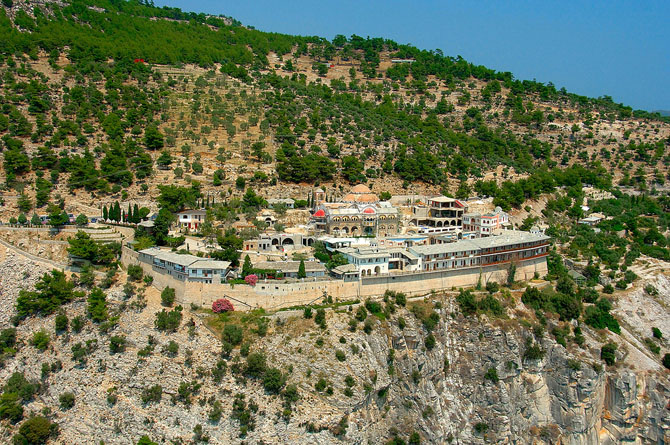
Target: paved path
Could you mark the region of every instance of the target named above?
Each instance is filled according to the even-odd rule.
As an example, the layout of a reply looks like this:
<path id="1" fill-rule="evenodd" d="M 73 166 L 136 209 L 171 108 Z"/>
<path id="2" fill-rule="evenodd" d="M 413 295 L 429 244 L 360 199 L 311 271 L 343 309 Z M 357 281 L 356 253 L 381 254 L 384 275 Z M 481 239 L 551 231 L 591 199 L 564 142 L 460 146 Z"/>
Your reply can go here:
<path id="1" fill-rule="evenodd" d="M 35 262 L 39 263 L 48 267 L 55 268 L 63 271 L 66 270 L 72 272 L 79 273 L 81 270 L 81 268 L 69 265 L 64 264 L 48 259 L 37 256 L 23 250 L 5 241 L 0 239 L 0 245 L 4 246 L 12 251 L 21 255 Z M 96 271 L 93 272 L 99 277 L 103 277 L 106 275 L 104 273 Z"/>

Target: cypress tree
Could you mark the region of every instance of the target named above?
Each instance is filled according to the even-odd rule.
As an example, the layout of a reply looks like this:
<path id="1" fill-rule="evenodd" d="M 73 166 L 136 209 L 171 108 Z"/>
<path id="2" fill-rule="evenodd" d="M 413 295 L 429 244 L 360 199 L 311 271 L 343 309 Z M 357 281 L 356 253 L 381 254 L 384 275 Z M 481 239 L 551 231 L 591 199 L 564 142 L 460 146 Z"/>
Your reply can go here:
<path id="1" fill-rule="evenodd" d="M 138 223 L 140 222 L 140 216 L 138 204 L 135 204 L 133 210 L 133 221 L 131 222 Z"/>
<path id="2" fill-rule="evenodd" d="M 116 201 L 114 205 L 114 210 L 112 219 L 115 221 L 119 222 L 121 219 L 121 212 L 120 205 L 118 201 Z"/>
<path id="3" fill-rule="evenodd" d="M 297 274 L 297 278 L 306 278 L 306 272 L 304 260 L 301 259 L 299 266 L 298 272 Z"/>
<path id="4" fill-rule="evenodd" d="M 104 204 L 103 206 L 103 211 L 102 216 L 103 214 L 103 219 L 106 220 L 108 219 L 108 211 L 106 206 Z"/>
<path id="5" fill-rule="evenodd" d="M 132 213 L 132 209 L 130 203 L 128 205 L 128 209 L 126 214 L 127 218 L 127 222 L 132 222 L 132 217 L 133 219 Z"/>
<path id="6" fill-rule="evenodd" d="M 245 277 L 253 272 L 253 268 L 249 255 L 246 255 L 244 261 L 242 271 L 242 277 Z"/>

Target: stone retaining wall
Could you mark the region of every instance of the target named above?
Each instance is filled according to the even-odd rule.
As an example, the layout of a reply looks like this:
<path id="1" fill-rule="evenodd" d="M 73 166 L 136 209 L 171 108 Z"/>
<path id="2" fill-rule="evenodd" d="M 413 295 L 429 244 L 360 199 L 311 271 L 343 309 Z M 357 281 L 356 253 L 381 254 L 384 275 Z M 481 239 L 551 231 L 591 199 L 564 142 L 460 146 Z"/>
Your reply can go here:
<path id="1" fill-rule="evenodd" d="M 154 278 L 153 284 L 160 290 L 168 286 L 176 289 L 177 301 L 181 304 L 193 303 L 202 306 L 210 306 L 213 301 L 224 296 L 232 297 L 236 308 L 241 310 L 259 307 L 275 309 L 309 303 L 326 293 L 336 299 L 344 300 L 357 298 L 380 297 L 388 290 L 403 292 L 408 295 L 425 295 L 432 291 L 449 290 L 453 288 L 475 286 L 480 279 L 483 286 L 488 281 L 504 282 L 507 278 L 509 263 L 485 267 L 475 267 L 397 275 L 389 275 L 365 278 L 353 281 L 335 280 L 331 279 L 314 281 L 307 280 L 295 283 L 272 280 L 261 280 L 253 287 L 243 284 L 233 284 L 187 282 L 181 281 L 156 269 L 151 265 L 139 261 L 137 253 L 123 246 L 122 262 L 126 268 L 128 264 L 139 264 L 147 274 L 151 274 Z M 547 272 L 546 255 L 517 263 L 516 280 L 531 280 L 536 273 L 543 277 Z"/>

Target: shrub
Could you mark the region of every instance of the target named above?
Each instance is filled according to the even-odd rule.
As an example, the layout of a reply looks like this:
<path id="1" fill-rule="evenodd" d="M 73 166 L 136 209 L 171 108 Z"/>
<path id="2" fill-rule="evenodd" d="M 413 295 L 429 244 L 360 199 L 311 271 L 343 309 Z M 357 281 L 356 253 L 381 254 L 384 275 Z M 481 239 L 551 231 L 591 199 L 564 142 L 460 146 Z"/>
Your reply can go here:
<path id="1" fill-rule="evenodd" d="M 169 307 L 171 307 L 174 302 L 176 297 L 176 293 L 174 288 L 168 287 L 166 287 L 161 293 L 161 301 L 162 305 Z"/>
<path id="2" fill-rule="evenodd" d="M 363 329 L 364 332 L 369 335 L 373 330 L 374 326 L 374 322 L 372 318 L 369 318 L 365 320 L 365 321 Z"/>
<path id="3" fill-rule="evenodd" d="M 57 432 L 57 424 L 51 422 L 43 416 L 36 416 L 29 419 L 21 425 L 18 432 L 13 439 L 14 443 L 22 445 L 42 444 L 46 442 L 49 437 Z"/>
<path id="4" fill-rule="evenodd" d="M 650 350 L 652 352 L 655 354 L 659 354 L 660 352 L 660 346 L 655 343 L 653 339 L 649 338 L 645 338 L 644 341 Z"/>
<path id="5" fill-rule="evenodd" d="M 15 346 L 16 342 L 16 328 L 7 328 L 0 331 L 0 352 L 4 353 L 11 349 Z"/>
<path id="6" fill-rule="evenodd" d="M 415 303 L 410 306 L 410 311 L 420 320 L 428 332 L 432 331 L 436 327 L 440 320 L 439 314 L 425 305 L 419 303 Z"/>
<path id="7" fill-rule="evenodd" d="M 78 333 L 82 330 L 85 320 L 83 317 L 79 316 L 72 318 L 71 328 L 72 327 L 73 332 Z"/>
<path id="8" fill-rule="evenodd" d="M 547 295 L 541 292 L 537 288 L 531 287 L 527 287 L 522 296 L 522 302 L 527 306 L 536 310 L 541 310 L 546 308 L 549 303 Z"/>
<path id="9" fill-rule="evenodd" d="M 96 323 L 104 322 L 107 318 L 106 295 L 101 289 L 96 287 L 92 289 L 87 300 L 88 303 L 87 310 L 89 317 Z"/>
<path id="10" fill-rule="evenodd" d="M 322 308 L 318 308 L 316 314 L 315 319 L 315 323 L 323 329 L 327 328 L 326 327 L 326 314 L 324 309 Z"/>
<path id="11" fill-rule="evenodd" d="M 222 416 L 223 410 L 222 406 L 220 402 L 215 400 L 212 405 L 212 408 L 208 415 L 208 417 L 211 422 L 218 423 L 220 420 Z"/>
<path id="12" fill-rule="evenodd" d="M 477 311 L 477 304 L 474 295 L 471 291 L 462 291 L 462 289 L 456 299 L 462 312 L 465 316 L 469 316 L 474 315 Z"/>
<path id="13" fill-rule="evenodd" d="M 50 341 L 49 335 L 43 329 L 34 333 L 32 339 L 30 340 L 30 344 L 39 350 L 43 351 L 47 349 Z"/>
<path id="14" fill-rule="evenodd" d="M 526 341 L 526 348 L 524 352 L 524 359 L 531 360 L 539 360 L 543 358 L 545 354 L 545 351 L 541 349 L 539 345 L 533 342 L 529 336 Z"/>
<path id="15" fill-rule="evenodd" d="M 179 344 L 172 340 L 170 340 L 167 345 L 164 346 L 163 351 L 166 355 L 170 357 L 174 357 L 178 354 L 179 348 Z"/>
<path id="16" fill-rule="evenodd" d="M 477 302 L 477 310 L 490 315 L 499 317 L 505 314 L 505 310 L 500 301 L 495 298 L 492 294 L 489 294 Z"/>
<path id="17" fill-rule="evenodd" d="M 141 266 L 137 265 L 128 265 L 127 272 L 128 278 L 134 281 L 138 282 L 142 280 L 143 276 L 143 270 Z"/>
<path id="18" fill-rule="evenodd" d="M 142 403 L 147 404 L 153 402 L 157 403 L 161 401 L 162 395 L 162 387 L 159 385 L 154 385 L 144 389 L 141 395 Z"/>
<path id="19" fill-rule="evenodd" d="M 306 319 L 311 319 L 313 315 L 312 311 L 313 312 L 311 307 L 307 306 L 306 306 L 303 311 L 303 317 Z"/>
<path id="20" fill-rule="evenodd" d="M 179 327 L 181 321 L 183 308 L 181 306 L 177 306 L 171 311 L 167 311 L 164 309 L 160 312 L 156 312 L 156 319 L 154 322 L 155 327 L 160 331 L 176 332 Z"/>
<path id="21" fill-rule="evenodd" d="M 497 369 L 494 367 L 490 367 L 487 371 L 484 376 L 485 379 L 489 380 L 494 383 L 496 383 L 500 380 L 497 373 Z"/>
<path id="22" fill-rule="evenodd" d="M 359 305 L 356 312 L 355 317 L 358 321 L 362 322 L 366 319 L 368 314 L 366 309 L 364 305 Z"/>
<path id="23" fill-rule="evenodd" d="M 225 298 L 215 300 L 212 304 L 212 309 L 214 313 L 219 313 L 235 311 L 233 305 L 229 300 Z"/>
<path id="24" fill-rule="evenodd" d="M 487 432 L 489 428 L 490 427 L 486 424 L 482 422 L 479 422 L 474 425 L 474 429 L 477 434 L 483 434 Z"/>
<path id="25" fill-rule="evenodd" d="M 670 353 L 666 353 L 663 357 L 663 359 L 662 361 L 664 366 L 668 369 L 670 369 Z"/>
<path id="26" fill-rule="evenodd" d="M 587 307 L 584 316 L 584 322 L 588 325 L 596 329 L 602 329 L 606 328 L 615 333 L 620 334 L 620 326 L 618 322 L 609 312 L 611 308 L 611 304 L 606 298 L 602 298 L 597 301 L 595 305 Z"/>
<path id="27" fill-rule="evenodd" d="M 45 273 L 42 277 L 35 285 L 35 292 L 30 292 L 25 290 L 21 290 L 16 301 L 17 317 L 21 319 L 34 314 L 48 315 L 56 311 L 59 307 L 77 297 L 78 295 L 74 290 L 74 283 L 66 278 L 63 272 L 54 269 L 49 273 Z"/>
<path id="28" fill-rule="evenodd" d="M 112 336 L 110 339 L 109 349 L 111 354 L 119 353 L 125 351 L 126 341 L 126 340 L 125 336 Z"/>
<path id="29" fill-rule="evenodd" d="M 73 407 L 75 403 L 75 398 L 74 394 L 70 392 L 62 393 L 59 397 L 59 402 L 61 410 L 65 411 Z"/>
<path id="30" fill-rule="evenodd" d="M 255 352 L 250 354 L 247 358 L 247 363 L 245 373 L 251 377 L 255 378 L 259 378 L 263 376 L 267 368 L 265 355 L 261 352 Z"/>
<path id="31" fill-rule="evenodd" d="M 68 318 L 66 314 L 61 312 L 55 318 L 55 331 L 61 333 L 59 332 L 64 332 L 68 330 L 68 326 L 69 322 Z"/>
<path id="32" fill-rule="evenodd" d="M 568 336 L 569 332 L 569 325 L 561 328 L 557 326 L 553 328 L 551 332 L 554 336 L 556 340 L 556 342 L 564 347 L 567 347 L 567 343 L 566 338 Z"/>
<path id="33" fill-rule="evenodd" d="M 663 335 L 659 328 L 655 327 L 652 327 L 653 338 L 662 339 L 663 337 Z"/>
<path id="34" fill-rule="evenodd" d="M 110 406 L 114 406 L 117 402 L 118 400 L 118 396 L 116 393 L 117 388 L 116 387 L 112 387 L 107 390 L 108 395 L 107 396 L 107 402 Z"/>
<path id="35" fill-rule="evenodd" d="M 609 294 L 613 294 L 614 292 L 614 287 L 610 284 L 606 284 L 603 288 L 603 293 Z"/>
<path id="36" fill-rule="evenodd" d="M 601 349 L 601 358 L 606 364 L 611 366 L 615 364 L 616 358 L 615 351 L 616 353 L 617 345 L 613 343 L 606 343 Z"/>
<path id="37" fill-rule="evenodd" d="M 582 329 L 578 326 L 574 326 L 573 330 L 574 336 L 574 342 L 580 346 L 584 344 L 585 338 L 582 333 Z"/>
<path id="38" fill-rule="evenodd" d="M 128 282 L 124 285 L 123 289 L 123 293 L 125 298 L 128 299 L 132 297 L 135 293 L 136 292 L 136 288 L 132 283 Z"/>
<path id="39" fill-rule="evenodd" d="M 649 295 L 651 296 L 655 296 L 658 295 L 658 290 L 653 285 L 649 284 L 644 287 L 644 291 Z"/>
<path id="40" fill-rule="evenodd" d="M 0 395 L 0 419 L 8 419 L 12 422 L 15 423 L 19 421 L 23 418 L 23 408 L 20 402 L 18 394 L 14 393 L 9 393 L 5 392 L 4 394 Z"/>
<path id="41" fill-rule="evenodd" d="M 382 306 L 379 302 L 371 300 L 372 299 L 367 299 L 365 302 L 365 307 L 370 313 L 375 314 L 379 314 L 383 312 L 383 310 Z"/>
<path id="42" fill-rule="evenodd" d="M 291 384 L 286 386 L 285 390 L 283 391 L 282 395 L 286 403 L 289 404 L 297 402 L 300 398 L 297 387 L 295 384 Z"/>
<path id="43" fill-rule="evenodd" d="M 275 394 L 279 393 L 284 385 L 285 381 L 285 377 L 279 369 L 275 368 L 268 368 L 263 377 L 263 385 L 266 391 L 270 393 Z"/>
<path id="44" fill-rule="evenodd" d="M 432 333 L 426 337 L 425 342 L 426 349 L 429 351 L 433 350 L 436 344 L 436 340 Z"/>
<path id="45" fill-rule="evenodd" d="M 234 346 L 242 343 L 243 337 L 243 331 L 241 327 L 235 324 L 225 324 L 222 335 L 222 341 L 226 342 Z"/>
<path id="46" fill-rule="evenodd" d="M 346 360 L 346 356 L 344 352 L 343 351 L 338 349 L 337 351 L 336 349 L 335 355 L 338 361 L 343 362 Z"/>
<path id="47" fill-rule="evenodd" d="M 257 284 L 258 280 L 258 276 L 255 274 L 250 274 L 246 276 L 245 277 L 244 279 L 246 283 L 247 284 L 251 286 L 255 286 Z"/>
<path id="48" fill-rule="evenodd" d="M 497 282 L 493 281 L 490 281 L 486 283 L 486 287 L 485 287 L 488 292 L 493 294 L 494 293 L 498 292 L 499 288 L 499 284 Z"/>
<path id="49" fill-rule="evenodd" d="M 219 383 L 220 383 L 227 370 L 227 365 L 225 361 L 221 360 L 219 360 L 215 366 L 211 371 L 211 374 L 214 382 Z"/>
<path id="50" fill-rule="evenodd" d="M 599 293 L 594 289 L 590 287 L 585 288 L 580 288 L 577 294 L 583 302 L 590 303 L 595 303 L 599 297 Z"/>
<path id="51" fill-rule="evenodd" d="M 581 366 L 580 362 L 578 360 L 572 359 L 568 359 L 567 364 L 568 368 L 575 371 L 580 370 Z"/>
<path id="52" fill-rule="evenodd" d="M 320 392 L 324 391 L 327 386 L 328 383 L 327 382 L 324 378 L 320 378 L 315 385 L 315 389 L 319 392 Z"/>
<path id="53" fill-rule="evenodd" d="M 22 402 L 27 402 L 33 399 L 33 395 L 39 390 L 39 384 L 35 383 L 31 383 L 27 381 L 22 373 L 15 372 L 8 380 L 3 389 L 4 393 L 0 397 L 0 419 L 8 419 L 13 422 L 17 422 L 21 420 L 23 416 L 23 411 Z"/>

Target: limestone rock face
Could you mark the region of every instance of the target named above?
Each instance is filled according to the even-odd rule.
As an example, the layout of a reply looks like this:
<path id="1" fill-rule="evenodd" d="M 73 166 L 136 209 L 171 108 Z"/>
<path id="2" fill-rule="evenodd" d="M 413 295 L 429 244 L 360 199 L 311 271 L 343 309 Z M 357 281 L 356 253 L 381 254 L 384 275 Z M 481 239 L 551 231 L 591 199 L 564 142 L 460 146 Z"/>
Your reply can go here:
<path id="1" fill-rule="evenodd" d="M 283 397 L 266 393 L 261 382 L 245 374 L 246 359 L 235 350 L 220 381 L 215 380 L 212 372 L 221 359 L 221 341 L 204 323 L 206 314 L 186 308 L 178 332 L 162 333 L 154 328 L 155 313 L 162 310 L 158 291 L 146 287 L 146 308 L 135 306 L 136 297 L 126 300 L 121 289 L 126 279 L 121 273 L 116 285 L 106 291 L 110 313 L 119 314 L 118 324 L 106 332 L 88 320 L 82 332 L 54 333 L 54 316 L 28 318 L 17 327 L 18 343 L 14 357 L 6 357 L 0 375 L 3 385 L 13 372 L 23 372 L 29 379 L 42 382 L 39 395 L 25 405 L 25 414 L 45 412 L 61 429 L 53 443 L 134 444 L 143 433 L 160 443 L 193 443 L 198 424 L 211 444 L 245 443 L 350 444 L 386 443 L 395 433 L 406 441 L 412 432 L 418 432 L 424 443 L 554 443 L 569 444 L 666 443 L 670 441 L 670 382 L 656 355 L 636 349 L 626 335 L 615 336 L 581 327 L 587 340 L 582 348 L 569 341 L 565 349 L 548 333 L 557 320 L 549 320 L 544 334 L 516 319 L 463 318 L 452 297 L 435 297 L 421 303 L 435 309 L 440 319 L 432 334 L 436 340 L 433 349 L 426 349 L 427 329 L 413 313 L 401 307 L 382 321 L 373 316 L 372 332 L 366 335 L 360 322 L 353 332 L 349 324 L 357 307 L 327 310 L 327 328 L 322 330 L 298 311 L 268 315 L 268 334 L 261 338 L 254 334 L 255 324 L 248 325 L 245 335 L 251 342 L 251 351 L 263 351 L 269 365 L 281 369 L 289 384 L 296 384 L 300 397 L 286 413 Z M 9 328 L 14 302 L 21 288 L 31 289 L 45 269 L 7 251 L 0 256 L 0 328 Z M 235 394 L 243 394 L 246 403 L 258 406 L 252 413 L 254 428 L 241 438 L 239 421 L 232 416 Z M 605 367 L 598 355 L 603 342 L 616 341 L 619 345 L 616 367 Z M 33 333 L 43 328 L 52 337 L 48 349 L 42 353 L 29 344 Z M 161 401 L 142 403 L 142 392 L 153 384 L 162 386 Z M 86 316 L 86 300 L 76 301 L 66 306 L 67 317 Z M 91 349 L 84 363 L 73 360 L 72 346 L 89 342 Z M 126 351 L 110 354 L 110 336 L 126 336 Z M 75 406 L 66 410 L 59 408 L 59 396 L 65 392 L 75 393 Z M 530 341 L 545 351 L 542 359 L 524 359 Z M 9 425 L 0 432 L 0 442 L 7 443 L 18 426 Z M 137 354 L 147 346 L 150 335 L 155 346 L 151 355 Z M 215 402 L 221 405 L 221 419 L 210 420 Z M 176 355 L 165 350 L 170 340 L 180 345 Z M 184 385 L 198 384 L 189 396 L 184 397 Z M 324 391 L 314 389 L 320 378 L 327 382 Z M 405 320 L 404 330 L 399 327 L 399 316 Z M 344 361 L 336 357 L 337 350 L 344 354 Z M 45 374 L 41 371 L 46 364 L 52 370 Z"/>

